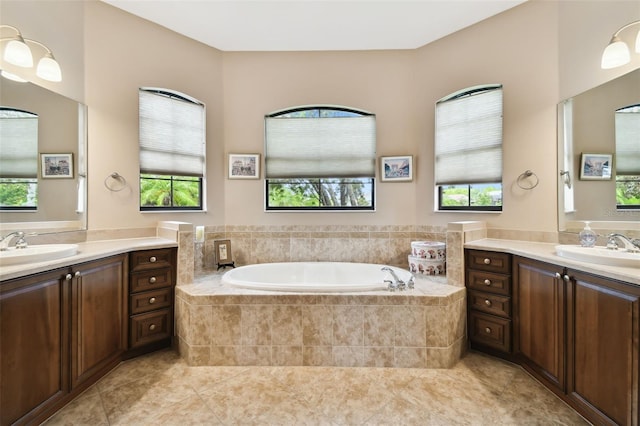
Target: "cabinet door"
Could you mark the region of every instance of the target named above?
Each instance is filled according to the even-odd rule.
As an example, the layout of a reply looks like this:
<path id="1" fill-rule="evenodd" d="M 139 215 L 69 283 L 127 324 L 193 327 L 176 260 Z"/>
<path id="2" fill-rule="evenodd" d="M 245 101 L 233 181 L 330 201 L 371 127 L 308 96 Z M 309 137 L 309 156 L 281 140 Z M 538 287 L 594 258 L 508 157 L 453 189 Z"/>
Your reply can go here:
<path id="1" fill-rule="evenodd" d="M 63 279 L 67 270 L 57 270 L 21 279 L 3 282 L 0 287 L 0 425 L 11 424 L 20 419 L 25 422 L 32 421 L 40 415 L 47 406 L 56 402 L 66 395 L 69 389 L 68 376 L 68 314 L 67 296 L 68 282 Z"/>
<path id="2" fill-rule="evenodd" d="M 71 359 L 71 385 L 75 387 L 97 374 L 101 374 L 117 363 L 126 348 L 127 336 L 126 323 L 127 311 L 126 307 L 127 281 L 127 256 L 120 255 L 76 266 L 73 270 L 75 278 L 72 283 Z"/>
<path id="3" fill-rule="evenodd" d="M 570 272 L 571 281 L 570 304 L 573 319 L 569 328 L 569 397 L 583 408 L 590 420 L 597 424 L 638 425 L 638 383 L 639 299 L 640 289 L 578 272 Z"/>
<path id="4" fill-rule="evenodd" d="M 563 391 L 565 390 L 565 326 L 566 320 L 565 297 L 566 287 L 558 272 L 560 268 L 556 266 L 528 259 L 515 257 L 514 278 L 516 294 L 514 298 L 516 303 L 514 321 L 516 330 L 514 339 L 515 347 L 515 352 L 526 368 L 543 381 Z"/>

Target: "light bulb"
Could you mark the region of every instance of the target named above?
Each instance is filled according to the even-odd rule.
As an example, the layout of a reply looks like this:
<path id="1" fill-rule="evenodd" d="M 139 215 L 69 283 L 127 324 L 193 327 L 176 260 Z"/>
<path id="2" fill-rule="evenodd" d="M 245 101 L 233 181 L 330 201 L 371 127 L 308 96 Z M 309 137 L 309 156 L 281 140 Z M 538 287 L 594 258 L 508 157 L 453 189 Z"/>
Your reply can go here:
<path id="1" fill-rule="evenodd" d="M 5 48 L 4 59 L 11 64 L 23 67 L 33 67 L 33 59 L 31 51 L 20 34 L 18 34 L 17 38 L 8 42 Z"/>
<path id="2" fill-rule="evenodd" d="M 4 70 L 2 70 L 1 72 L 0 70 L 0 75 L 6 79 L 22 83 L 26 83 L 28 81 L 12 73 L 10 73 Z"/>
<path id="3" fill-rule="evenodd" d="M 38 63 L 36 74 L 37 76 L 46 80 L 54 82 L 58 82 L 62 80 L 62 76 L 60 67 L 56 60 L 53 57 L 51 53 L 47 53 Z"/>
<path id="4" fill-rule="evenodd" d="M 601 68 L 605 69 L 609 69 L 624 65 L 630 62 L 630 54 L 628 46 L 615 35 L 611 40 L 610 44 L 606 47 L 602 55 Z"/>

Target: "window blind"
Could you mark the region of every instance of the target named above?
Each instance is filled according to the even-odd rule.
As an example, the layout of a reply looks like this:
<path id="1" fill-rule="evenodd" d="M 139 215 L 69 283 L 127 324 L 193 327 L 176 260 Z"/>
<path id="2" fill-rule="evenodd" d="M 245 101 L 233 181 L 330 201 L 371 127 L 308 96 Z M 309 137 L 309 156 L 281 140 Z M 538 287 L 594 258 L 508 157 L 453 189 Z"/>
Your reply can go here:
<path id="1" fill-rule="evenodd" d="M 139 90 L 139 115 L 140 173 L 150 174 L 188 176 L 203 177 L 205 164 L 205 108 L 203 104 L 184 95 L 163 89 L 154 89 L 144 88 Z"/>
<path id="2" fill-rule="evenodd" d="M 320 178 L 375 177 L 376 138 L 375 115 L 350 117 L 300 118 L 265 117 L 265 178 Z"/>
<path id="3" fill-rule="evenodd" d="M 502 88 L 499 84 L 466 89 L 441 100 L 436 103 L 435 166 L 435 185 L 454 184 L 467 184 L 501 182 L 502 178 Z"/>
<path id="4" fill-rule="evenodd" d="M 2 155 L 0 159 L 0 177 L 5 178 L 37 178 L 38 168 L 38 117 L 36 114 L 8 108 L 0 108 L 0 151 Z"/>
<path id="5" fill-rule="evenodd" d="M 640 105 L 637 105 L 617 110 L 615 114 L 615 133 L 616 155 L 615 167 L 617 175 L 640 175 Z"/>

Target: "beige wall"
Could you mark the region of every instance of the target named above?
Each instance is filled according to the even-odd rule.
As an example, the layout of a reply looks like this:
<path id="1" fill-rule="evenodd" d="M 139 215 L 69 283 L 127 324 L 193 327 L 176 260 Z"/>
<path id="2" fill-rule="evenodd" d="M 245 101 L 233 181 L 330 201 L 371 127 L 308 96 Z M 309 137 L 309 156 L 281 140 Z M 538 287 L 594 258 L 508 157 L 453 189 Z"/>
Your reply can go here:
<path id="1" fill-rule="evenodd" d="M 599 67 L 599 56 L 614 30 L 640 15 L 638 3 L 629 1 L 585 2 L 558 2 L 533 0 L 422 48 L 409 51 L 247 53 L 220 52 L 94 0 L 83 2 L 47 1 L 47 8 L 59 8 L 53 16 L 68 12 L 70 27 L 56 20 L 54 25 L 47 23 L 43 41 L 53 46 L 79 43 L 73 37 L 79 27 L 84 28 L 84 52 L 72 58 L 65 57 L 66 48 L 55 51 L 66 75 L 62 92 L 82 94 L 89 108 L 89 229 L 135 228 L 152 226 L 159 220 L 180 220 L 204 225 L 241 224 L 441 225 L 453 221 L 482 219 L 493 228 L 556 231 L 556 103 L 562 99 L 628 71 L 603 72 Z M 318 103 L 341 104 L 369 110 L 377 114 L 378 132 L 378 155 L 414 154 L 416 171 L 413 183 L 379 183 L 377 190 L 378 210 L 374 213 L 264 213 L 263 208 L 263 181 L 226 180 L 226 154 L 231 153 L 263 153 L 263 114 L 289 106 Z M 504 211 L 499 214 L 433 213 L 433 126 L 434 104 L 440 97 L 464 87 L 485 83 L 504 84 Z M 141 86 L 161 86 L 185 92 L 207 104 L 207 183 L 208 213 L 183 214 L 141 214 L 138 210 L 137 88 Z M 104 178 L 115 170 L 126 178 L 132 187 L 119 193 L 108 192 L 103 184 Z M 519 174 L 529 169 L 537 174 L 541 183 L 533 191 L 525 191 L 514 185 Z M 41 23 L 24 6 L 13 13 L 27 28 Z M 84 61 L 84 85 L 67 80 L 69 67 L 73 79 L 78 61 Z"/>

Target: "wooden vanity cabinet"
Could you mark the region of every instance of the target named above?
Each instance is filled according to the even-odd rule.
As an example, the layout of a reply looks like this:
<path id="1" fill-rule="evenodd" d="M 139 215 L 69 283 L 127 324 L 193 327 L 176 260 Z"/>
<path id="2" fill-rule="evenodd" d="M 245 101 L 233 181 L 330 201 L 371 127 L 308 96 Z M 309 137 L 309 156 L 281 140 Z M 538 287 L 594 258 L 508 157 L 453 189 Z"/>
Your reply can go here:
<path id="1" fill-rule="evenodd" d="M 476 250 L 466 250 L 466 277 L 468 316 L 468 330 L 471 347 L 491 353 L 498 356 L 508 357 L 511 353 L 512 332 L 511 303 L 511 255 L 504 253 Z"/>
<path id="2" fill-rule="evenodd" d="M 2 282 L 0 288 L 0 425 L 19 424 L 39 424 L 101 377 L 119 362 L 126 348 L 126 297 L 128 256 L 124 254 Z"/>
<path id="3" fill-rule="evenodd" d="M 566 275 L 568 286 L 568 344 L 567 348 L 568 360 L 567 390 L 568 402 L 590 421 L 596 424 L 638 425 L 640 413 L 639 402 L 639 388 L 640 378 L 639 359 L 640 323 L 640 287 L 572 270 L 566 270 Z"/>
<path id="4" fill-rule="evenodd" d="M 136 355 L 172 345 L 174 318 L 174 295 L 176 279 L 176 264 L 177 250 L 173 247 L 160 249 L 137 251 L 130 254 L 130 276 L 129 307 L 129 343 L 130 355 Z"/>
<path id="5" fill-rule="evenodd" d="M 564 393 L 566 389 L 566 372 L 565 368 L 566 338 L 565 330 L 566 318 L 566 287 L 561 267 L 521 257 L 515 255 L 513 275 L 515 284 L 514 295 L 515 306 L 514 325 L 514 352 L 520 363 L 530 372 L 548 386 L 555 387 Z"/>
<path id="6" fill-rule="evenodd" d="M 639 393 L 640 373 L 639 356 L 640 330 L 640 287 L 552 264 L 515 256 L 513 273 L 514 283 L 514 355 L 517 362 L 593 424 L 604 425 L 639 425 Z"/>
<path id="7" fill-rule="evenodd" d="M 101 376 L 116 365 L 127 348 L 126 297 L 128 256 L 123 254 L 92 262 L 78 265 L 73 268 L 71 287 L 71 384 L 73 388 L 97 376 Z"/>
<path id="8" fill-rule="evenodd" d="M 0 287 L 0 425 L 35 422 L 48 414 L 49 407 L 63 404 L 69 392 L 69 310 L 68 295 L 70 282 L 64 278 L 68 272 L 67 267 L 27 277 L 3 282 Z"/>

